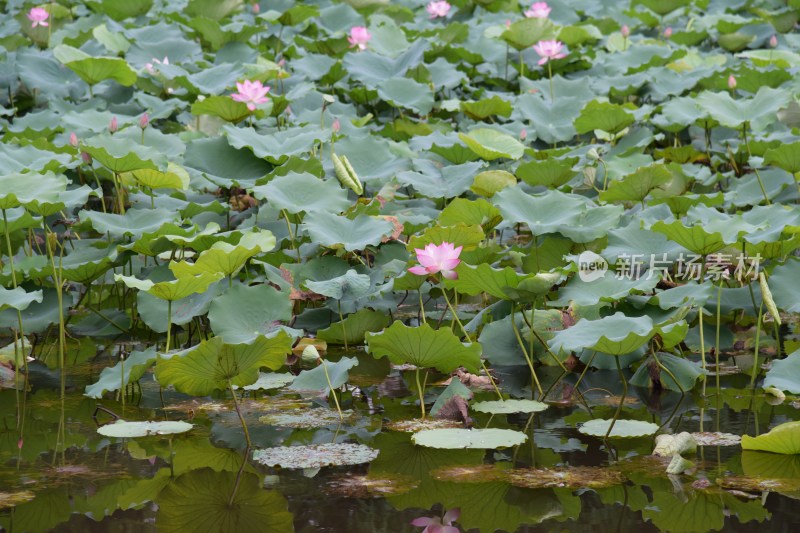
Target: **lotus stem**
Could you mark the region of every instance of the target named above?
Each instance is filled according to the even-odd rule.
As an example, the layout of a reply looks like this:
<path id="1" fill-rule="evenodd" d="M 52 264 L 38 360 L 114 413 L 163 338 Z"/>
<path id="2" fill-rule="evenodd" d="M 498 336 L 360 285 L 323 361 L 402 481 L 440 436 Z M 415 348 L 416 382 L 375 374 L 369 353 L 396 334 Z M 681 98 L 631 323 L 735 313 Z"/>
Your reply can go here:
<path id="1" fill-rule="evenodd" d="M 236 411 L 242 425 L 248 449 L 251 447 L 251 442 L 249 433 L 248 428 L 240 409 L 237 398 L 235 390 L 233 387 L 230 377 L 227 381 L 228 381 L 228 387 L 230 392 L 231 392 L 235 408 Z"/>
<path id="2" fill-rule="evenodd" d="M 171 333 L 172 317 L 172 300 L 167 300 L 168 312 L 168 322 L 167 335 L 165 351 L 168 354 L 170 350 Z"/>
<path id="3" fill-rule="evenodd" d="M 16 277 L 13 253 L 10 239 L 10 235 L 6 209 L 2 209 L 4 228 L 4 233 L 7 251 L 9 258 L 9 264 L 11 272 L 12 284 L 14 289 L 18 288 Z M 25 355 L 25 336 L 21 312 L 19 309 L 16 309 L 17 315 L 20 339 L 20 351 L 19 355 L 23 362 L 23 367 L 27 377 L 28 371 L 27 358 Z M 17 346 L 15 341 L 15 363 L 16 365 L 17 352 L 16 354 Z"/>
<path id="4" fill-rule="evenodd" d="M 421 418 L 425 420 L 426 414 L 424 398 L 424 391 L 420 382 L 420 373 L 418 367 L 415 372 L 415 376 L 418 393 L 420 404 L 421 414 Z"/>
<path id="5" fill-rule="evenodd" d="M 296 251 L 297 259 L 298 263 L 302 261 L 299 248 L 296 244 L 295 240 L 295 236 L 293 231 L 289 220 L 288 215 L 285 209 L 281 209 L 281 213 L 285 219 L 290 238 L 292 247 Z"/>
<path id="6" fill-rule="evenodd" d="M 338 312 L 340 323 L 342 328 L 342 332 L 344 343 L 345 352 L 349 351 L 348 346 L 346 327 L 341 308 L 341 302 L 339 299 L 338 303 Z"/>
<path id="7" fill-rule="evenodd" d="M 550 95 L 551 99 L 551 103 L 554 103 L 554 94 L 553 85 L 552 70 L 551 61 L 548 61 L 547 64 L 548 68 L 549 82 Z"/>
<path id="8" fill-rule="evenodd" d="M 325 374 L 326 380 L 338 412 L 340 420 L 343 419 L 342 411 L 328 372 L 327 367 L 324 360 L 320 357 L 319 359 L 322 365 L 324 374 Z"/>
<path id="9" fill-rule="evenodd" d="M 685 392 L 678 381 L 673 373 L 664 365 L 660 361 L 657 356 L 655 350 L 654 351 L 651 346 L 651 352 L 654 359 L 658 367 L 668 375 L 674 382 L 682 394 L 685 394 Z"/>
<path id="10" fill-rule="evenodd" d="M 525 358 L 530 370 L 532 378 L 539 392 L 541 398 L 543 398 L 544 393 L 535 371 L 531 357 L 528 353 L 516 324 L 515 317 L 516 312 L 513 301 L 512 303 L 511 325 L 516 338 Z"/>
<path id="11" fill-rule="evenodd" d="M 750 383 L 750 387 L 753 388 L 755 384 L 756 377 L 758 373 L 758 359 L 760 339 L 761 327 L 763 312 L 763 300 L 758 312 L 757 326 L 755 340 L 754 353 L 753 366 L 751 370 Z"/>
<path id="12" fill-rule="evenodd" d="M 628 389 L 627 382 L 622 371 L 621 366 L 619 360 L 619 356 L 614 356 L 614 357 L 620 380 L 623 386 L 623 391 L 622 396 L 615 412 L 614 416 L 605 436 L 604 435 L 604 440 L 607 440 L 612 430 L 621 413 L 622 407 L 626 398 Z"/>
<path id="13" fill-rule="evenodd" d="M 418 291 L 419 295 L 419 304 L 420 308 L 421 318 L 423 324 L 426 324 L 427 322 L 424 309 L 424 305 L 422 293 L 421 291 Z"/>
<path id="14" fill-rule="evenodd" d="M 531 310 L 531 318 L 530 323 L 525 315 L 524 310 L 521 313 L 523 319 L 526 323 L 534 337 L 541 343 L 548 354 L 550 354 L 562 371 L 566 373 L 568 372 L 560 360 L 552 351 L 547 343 L 535 330 L 533 326 L 535 322 L 534 318 L 535 308 L 534 306 Z"/>

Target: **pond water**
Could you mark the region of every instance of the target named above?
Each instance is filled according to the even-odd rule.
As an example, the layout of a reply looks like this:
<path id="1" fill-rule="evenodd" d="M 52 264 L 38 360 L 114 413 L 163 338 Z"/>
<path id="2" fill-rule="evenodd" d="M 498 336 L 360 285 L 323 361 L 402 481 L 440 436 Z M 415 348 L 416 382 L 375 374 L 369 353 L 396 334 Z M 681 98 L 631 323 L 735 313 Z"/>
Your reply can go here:
<path id="1" fill-rule="evenodd" d="M 321 414 L 330 411 L 324 399 L 290 392 L 248 391 L 239 401 L 255 448 L 348 442 L 362 443 L 378 451 L 377 458 L 366 464 L 305 469 L 273 468 L 254 462 L 230 396 L 191 397 L 160 388 L 149 373 L 130 391 L 125 403 L 87 398 L 82 393 L 102 366 L 82 365 L 70 370 L 63 402 L 59 393 L 59 375 L 39 362 L 31 364 L 30 392 L 0 391 L 0 525 L 9 532 L 34 531 L 421 531 L 409 523 L 419 516 L 441 516 L 446 509 L 460 508 L 458 524 L 463 531 L 764 531 L 791 531 L 800 518 L 795 498 L 800 495 L 800 483 L 787 483 L 767 492 L 753 486 L 754 479 L 800 477 L 800 458 L 760 452 L 742 452 L 740 445 L 704 445 L 686 456 L 694 463 L 683 475 L 666 475 L 667 458 L 652 457 L 653 437 L 604 440 L 579 433 L 578 426 L 592 418 L 612 417 L 623 389 L 615 371 L 590 371 L 575 392 L 576 373 L 558 381 L 561 373 L 545 366 L 538 374 L 551 402 L 548 410 L 532 415 L 491 415 L 473 412 L 475 427 L 512 428 L 526 433 L 529 441 L 516 447 L 491 450 L 440 450 L 413 445 L 410 433 L 388 429 L 391 421 L 419 418 L 419 411 L 406 387 L 413 387 L 413 372 L 400 372 L 362 352 L 349 380 L 361 389 L 340 394 L 342 408 L 354 411 L 343 422 L 310 429 L 283 427 L 259 420 L 265 415 L 315 409 Z M 763 432 L 777 424 L 798 418 L 796 403 L 768 404 L 764 395 L 752 395 L 744 375 L 723 376 L 719 411 L 712 379 L 704 401 L 699 389 L 689 395 L 630 387 L 620 417 L 652 422 L 673 433 L 721 430 L 734 434 Z M 189 420 L 194 426 L 187 434 L 126 439 L 108 438 L 97 433 L 97 426 L 112 421 L 111 412 L 130 420 Z M 506 390 L 531 394 L 527 368 L 505 367 L 496 373 Z M 498 473 L 529 468 L 542 469 L 525 483 L 510 483 Z M 443 387 L 432 381 L 426 392 L 431 402 Z M 477 391 L 474 400 L 492 400 L 492 391 Z M 17 407 L 24 413 L 17 427 Z M 608 482 L 608 472 L 620 477 Z"/>

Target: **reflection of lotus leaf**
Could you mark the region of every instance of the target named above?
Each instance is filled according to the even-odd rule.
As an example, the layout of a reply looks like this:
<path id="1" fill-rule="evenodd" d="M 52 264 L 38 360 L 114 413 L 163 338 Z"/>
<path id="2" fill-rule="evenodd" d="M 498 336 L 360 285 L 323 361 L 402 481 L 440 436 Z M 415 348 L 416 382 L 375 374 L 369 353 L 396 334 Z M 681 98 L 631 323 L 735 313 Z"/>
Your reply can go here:
<path id="1" fill-rule="evenodd" d="M 516 486 L 527 488 L 535 488 L 562 487 L 575 489 L 580 488 L 601 488 L 619 484 L 625 482 L 625 476 L 618 471 L 597 467 L 568 467 L 560 469 L 516 469 L 509 472 L 510 483 Z"/>
<path id="2" fill-rule="evenodd" d="M 255 451 L 253 455 L 254 460 L 265 465 L 296 469 L 317 468 L 332 465 L 352 465 L 370 462 L 378 456 L 379 451 L 360 444 L 340 443 L 336 444 L 325 444 L 302 446 L 276 447 Z"/>
<path id="3" fill-rule="evenodd" d="M 316 408 L 292 412 L 276 413 L 268 414 L 259 418 L 259 422 L 277 426 L 297 428 L 315 428 L 331 426 L 337 426 L 341 424 L 349 425 L 353 423 L 358 416 L 351 410 L 342 411 L 341 418 L 337 411 L 323 408 Z"/>
<path id="4" fill-rule="evenodd" d="M 361 499 L 372 498 L 382 498 L 388 496 L 405 493 L 417 487 L 417 483 L 412 480 L 407 476 L 388 476 L 374 477 L 349 474 L 332 480 L 322 487 L 322 491 L 329 496 Z"/>

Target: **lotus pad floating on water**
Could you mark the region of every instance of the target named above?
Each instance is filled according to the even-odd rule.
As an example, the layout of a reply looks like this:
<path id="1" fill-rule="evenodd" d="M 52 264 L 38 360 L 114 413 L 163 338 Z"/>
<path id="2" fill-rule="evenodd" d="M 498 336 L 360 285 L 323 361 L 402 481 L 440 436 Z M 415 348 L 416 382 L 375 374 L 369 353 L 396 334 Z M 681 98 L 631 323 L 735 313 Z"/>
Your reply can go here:
<path id="1" fill-rule="evenodd" d="M 756 437 L 745 435 L 742 438 L 742 448 L 746 450 L 763 451 L 782 454 L 800 454 L 800 421 L 795 421 L 778 425 L 767 433 Z"/>
<path id="2" fill-rule="evenodd" d="M 479 412 L 495 414 L 526 413 L 530 413 L 544 411 L 549 406 L 544 403 L 531 400 L 516 400 L 515 399 L 502 401 L 491 401 L 479 402 L 472 405 L 472 409 Z"/>
<path id="3" fill-rule="evenodd" d="M 560 469 L 514 469 L 509 474 L 509 478 L 512 485 L 525 488 L 537 488 L 560 487 L 577 489 L 578 488 L 601 488 L 616 485 L 625 482 L 625 476 L 618 471 L 597 467 L 568 467 Z"/>
<path id="4" fill-rule="evenodd" d="M 617 420 L 608 438 L 631 438 L 648 436 L 658 432 L 659 426 L 655 424 L 641 421 L 629 420 Z M 579 429 L 580 432 L 587 435 L 604 438 L 612 421 L 613 420 L 595 419 L 584 423 Z"/>
<path id="5" fill-rule="evenodd" d="M 424 430 L 440 429 L 455 428 L 455 429 L 464 427 L 461 421 L 430 418 L 425 419 L 413 419 L 393 421 L 383 424 L 384 428 L 392 431 L 407 432 L 416 432 Z"/>
<path id="6" fill-rule="evenodd" d="M 330 426 L 334 426 L 340 424 L 351 424 L 358 418 L 356 413 L 351 410 L 342 411 L 341 417 L 337 411 L 323 408 L 315 408 L 311 409 L 305 409 L 292 412 L 276 413 L 270 413 L 259 418 L 259 422 L 277 426 L 297 428 L 316 428 Z"/>
<path id="7" fill-rule="evenodd" d="M 132 438 L 143 437 L 151 435 L 168 435 L 184 433 L 192 429 L 193 425 L 189 423 L 180 421 L 135 422 L 129 422 L 121 419 L 101 427 L 97 430 L 99 434 L 110 437 L 123 438 Z"/>
<path id="8" fill-rule="evenodd" d="M 260 450 L 256 450 L 253 455 L 253 460 L 268 466 L 279 466 L 285 468 L 297 469 L 318 468 L 325 466 L 355 465 L 370 462 L 378 456 L 379 451 L 360 444 L 340 443 L 302 446 L 277 447 Z"/>
<path id="9" fill-rule="evenodd" d="M 528 437 L 522 432 L 504 429 L 491 429 L 436 429 L 420 431 L 412 436 L 412 440 L 415 444 L 428 447 L 444 449 L 491 449 L 515 446 L 524 443 Z"/>

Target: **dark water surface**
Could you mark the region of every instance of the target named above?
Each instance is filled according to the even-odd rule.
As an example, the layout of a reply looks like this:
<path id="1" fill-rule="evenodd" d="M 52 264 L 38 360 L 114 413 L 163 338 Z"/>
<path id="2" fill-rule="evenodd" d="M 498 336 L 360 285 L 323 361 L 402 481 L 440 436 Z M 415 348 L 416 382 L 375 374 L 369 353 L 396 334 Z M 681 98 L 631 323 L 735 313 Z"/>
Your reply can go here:
<path id="1" fill-rule="evenodd" d="M 264 424 L 258 417 L 285 408 L 288 399 L 302 399 L 297 393 L 248 393 L 241 402 L 255 448 L 337 442 L 363 443 L 379 451 L 378 458 L 366 465 L 324 467 L 318 471 L 271 468 L 248 460 L 242 429 L 229 397 L 191 398 L 167 390 L 161 393 L 149 373 L 123 406 L 119 402 L 83 397 L 84 386 L 95 381 L 100 367 L 71 368 L 64 402 L 60 401 L 58 374 L 35 362 L 28 394 L 0 390 L 0 525 L 8 531 L 265 531 L 336 532 L 422 531 L 409 523 L 418 516 L 441 516 L 445 509 L 460 507 L 462 531 L 796 531 L 800 524 L 800 457 L 741 451 L 740 446 L 704 446 L 686 457 L 696 464 L 689 474 L 669 477 L 664 471 L 667 461 L 650 459 L 654 438 L 616 439 L 609 448 L 599 439 L 580 434 L 577 427 L 591 418 L 611 418 L 623 389 L 616 372 L 589 372 L 579 388 L 587 402 L 575 401 L 580 395 L 570 393 L 577 376 L 569 376 L 550 389 L 551 408 L 534 416 L 474 414 L 476 426 L 525 430 L 530 440 L 517 448 L 497 450 L 434 450 L 413 445 L 409 434 L 385 429 L 386 421 L 419 417 L 419 410 L 407 396 L 394 398 L 391 391 L 414 382 L 393 370 L 385 381 L 363 354 L 364 367 L 354 367 L 350 381 L 360 385 L 374 407 L 346 392 L 341 400 L 361 415 L 347 425 L 310 429 L 295 429 Z M 668 432 L 719 430 L 737 435 L 762 433 L 781 422 L 798 419 L 798 409 L 790 403 L 770 406 L 763 395 L 751 395 L 746 376 L 726 376 L 718 399 L 711 378 L 705 400 L 698 389 L 690 395 L 630 388 L 621 418 L 652 421 Z M 521 488 L 490 478 L 456 482 L 437 479 L 430 473 L 457 465 L 473 468 L 482 464 L 518 468 L 609 467 L 623 472 L 627 482 L 603 488 Z M 131 420 L 190 420 L 195 426 L 188 434 L 121 441 L 96 434 L 97 425 L 112 419 L 98 405 Z M 780 477 L 795 481 L 768 493 L 749 487 L 718 486 L 718 480 L 732 476 L 757 479 Z M 507 368 L 498 372 L 507 390 L 529 395 L 527 369 Z M 398 493 L 384 497 L 364 487 L 363 480 L 380 480 Z M 541 376 L 546 387 L 559 375 L 545 367 Z M 323 399 L 305 397 L 311 408 L 324 409 Z M 478 392 L 475 399 L 494 399 L 492 392 Z M 428 392 L 431 402 L 442 388 L 433 386 Z M 7 500 L 10 493 L 23 500 L 15 506 Z M 24 411 L 23 426 L 18 428 L 18 409 Z M 65 443 L 58 437 L 64 427 Z"/>

